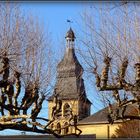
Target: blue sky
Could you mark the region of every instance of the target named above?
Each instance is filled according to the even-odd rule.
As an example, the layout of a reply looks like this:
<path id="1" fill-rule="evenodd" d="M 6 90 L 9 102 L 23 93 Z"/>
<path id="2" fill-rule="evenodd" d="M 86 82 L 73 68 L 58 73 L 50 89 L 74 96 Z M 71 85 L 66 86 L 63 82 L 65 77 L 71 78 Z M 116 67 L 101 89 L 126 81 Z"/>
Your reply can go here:
<path id="1" fill-rule="evenodd" d="M 79 20 L 79 16 L 85 8 L 87 4 L 86 3 L 78 2 L 74 3 L 70 2 L 65 3 L 63 2 L 37 2 L 33 3 L 22 3 L 21 6 L 24 10 L 27 13 L 31 13 L 33 16 L 38 17 L 41 22 L 45 24 L 44 25 L 48 27 L 51 33 L 52 33 L 53 39 L 55 42 L 56 43 L 61 38 L 59 37 L 63 38 L 65 34 L 69 27 L 69 24 L 66 22 L 68 18 L 69 19 L 73 21 L 73 23 L 70 25 L 74 28 L 76 28 L 76 22 L 74 21 L 78 21 Z"/>
<path id="2" fill-rule="evenodd" d="M 37 19 L 42 23 L 43 23 L 46 28 L 48 28 L 51 34 L 51 36 L 53 44 L 54 52 L 58 52 L 61 51 L 62 48 L 65 48 L 65 37 L 66 33 L 70 27 L 70 25 L 73 29 L 75 33 L 75 34 L 79 34 L 82 30 L 82 23 L 80 15 L 86 10 L 89 9 L 91 4 L 90 3 L 82 2 L 41 2 L 37 2 L 33 3 L 34 2 L 30 3 L 23 3 L 22 2 L 21 7 L 27 15 L 30 14 Z M 94 89 L 90 89 L 90 86 L 87 82 L 86 84 L 86 88 L 88 91 L 87 95 L 88 95 L 92 102 L 94 100 L 93 97 L 93 95 Z M 91 113 L 96 112 L 99 108 L 100 110 L 100 106 L 99 105 L 96 109 L 92 107 Z M 78 44 L 79 40 L 77 39 L 79 39 L 76 35 L 76 46 L 74 47 L 83 47 Z M 67 24 L 67 19 L 69 19 L 72 21 L 71 25 L 68 22 Z M 61 53 L 62 55 L 63 57 L 63 53 Z M 63 45 L 63 47 L 60 46 Z"/>
<path id="3" fill-rule="evenodd" d="M 21 7 L 27 15 L 30 14 L 37 18 L 42 23 L 43 23 L 46 28 L 48 27 L 49 31 L 50 31 L 53 44 L 54 52 L 59 52 L 63 48 L 65 48 L 65 43 L 64 45 L 65 40 L 65 36 L 71 24 L 67 23 L 67 19 L 69 19 L 73 22 L 71 25 L 76 35 L 76 46 L 74 47 L 83 47 L 79 40 L 80 40 L 79 35 L 82 31 L 83 30 L 82 27 L 83 22 L 81 19 L 80 15 L 83 14 L 84 11 L 90 10 L 91 6 L 91 3 L 85 2 L 41 2 L 34 2 L 30 3 L 23 3 L 22 2 Z M 86 78 L 85 80 L 85 84 L 87 92 L 87 95 L 90 99 L 93 104 L 91 108 L 91 114 L 92 114 L 102 108 L 103 106 L 98 103 L 98 101 L 94 94 L 96 91 L 93 86 L 91 87 Z M 97 6 L 101 4 L 99 3 L 94 2 L 95 6 Z M 63 45 L 63 46 L 61 49 L 61 45 Z M 63 53 L 61 53 L 62 55 L 63 57 Z M 79 60 L 80 62 L 80 57 Z"/>
<path id="4" fill-rule="evenodd" d="M 70 26 L 67 22 L 67 19 L 69 19 L 74 22 L 71 25 L 74 31 L 77 33 L 81 31 L 82 26 L 80 26 L 81 24 L 80 13 L 81 15 L 83 11 L 90 8 L 90 3 L 76 2 L 33 2 L 25 2 L 20 3 L 21 7 L 24 11 L 25 15 L 31 14 L 34 17 L 42 23 L 43 23 L 46 28 L 44 29 L 47 29 L 48 28 L 51 35 L 52 40 L 55 51 L 59 50 L 59 46 L 64 45 L 63 43 L 65 38 L 64 38 L 66 33 Z M 95 99 L 94 95 L 93 97 L 94 92 L 96 92 L 94 88 L 92 86 L 92 89 L 90 85 L 85 79 L 85 85 L 88 92 L 87 91 L 87 95 L 93 103 L 91 111 L 91 115 L 94 111 L 95 112 L 102 108 L 101 107 Z M 8 130 L 1 132 L 0 133 L 1 134 L 20 134 L 20 132 Z M 46 112 L 48 111 L 46 108 Z M 96 106 L 95 104 L 96 102 Z"/>

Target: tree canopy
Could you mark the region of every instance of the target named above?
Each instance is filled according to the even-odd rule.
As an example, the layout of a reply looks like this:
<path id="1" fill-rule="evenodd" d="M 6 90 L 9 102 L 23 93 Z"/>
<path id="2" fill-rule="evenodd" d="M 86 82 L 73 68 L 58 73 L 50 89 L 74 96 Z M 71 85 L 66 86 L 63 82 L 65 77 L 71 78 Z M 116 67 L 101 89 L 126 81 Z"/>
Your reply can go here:
<path id="1" fill-rule="evenodd" d="M 116 120 L 123 119 L 130 119 L 128 120 L 136 119 L 140 120 L 140 116 L 135 116 L 131 114 L 127 114 L 129 104 L 130 105 L 135 105 L 140 112 L 139 88 L 140 80 L 140 62 L 139 48 L 140 50 L 139 41 L 140 34 L 139 29 L 140 20 L 139 13 L 139 3 L 138 5 L 134 2 L 124 2 L 126 3 L 120 1 L 115 3 L 104 3 L 97 5 L 91 4 L 90 10 L 83 13 L 82 18 L 84 22 L 84 27 L 87 29 L 84 31 L 85 39 L 82 39 L 82 42 L 85 47 L 85 50 L 82 56 L 85 60 L 88 71 L 95 76 L 95 83 L 103 102 L 109 107 L 109 117 L 113 120 L 109 122 L 111 123 Z M 113 109 L 112 104 L 116 103 L 116 107 L 117 108 Z"/>

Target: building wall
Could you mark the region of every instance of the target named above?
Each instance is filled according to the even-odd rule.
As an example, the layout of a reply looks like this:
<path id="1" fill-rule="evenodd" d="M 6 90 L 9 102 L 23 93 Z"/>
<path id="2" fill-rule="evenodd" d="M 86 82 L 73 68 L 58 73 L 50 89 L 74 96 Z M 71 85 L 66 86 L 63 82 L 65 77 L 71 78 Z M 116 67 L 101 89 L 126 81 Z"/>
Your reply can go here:
<path id="1" fill-rule="evenodd" d="M 102 139 L 105 138 L 103 139 L 111 138 L 112 135 L 115 134 L 115 129 L 119 127 L 117 126 L 121 123 L 116 123 L 112 125 L 110 124 L 104 123 L 104 124 L 99 123 L 97 124 L 82 124 L 78 125 L 78 127 L 81 131 L 82 129 L 82 135 L 96 135 L 97 140 L 98 139 Z M 56 119 L 53 123 L 54 124 L 54 128 L 52 129 L 55 129 L 56 128 L 58 123 L 60 123 L 61 127 L 62 128 L 67 121 L 68 123 L 69 118 L 65 118 L 64 115 L 64 106 L 67 102 L 69 104 L 72 109 L 74 115 L 76 115 L 80 114 L 79 111 L 81 111 L 81 103 L 77 100 L 63 100 L 62 103 L 62 115 L 60 119 Z M 54 105 L 55 104 L 51 101 L 49 101 L 49 118 L 51 121 L 51 116 L 52 108 Z M 69 126 L 69 133 L 75 133 L 75 129 L 72 125 L 70 128 Z M 62 129 L 61 134 L 64 134 L 65 129 Z"/>
<path id="2" fill-rule="evenodd" d="M 79 104 L 77 100 L 62 100 L 62 116 L 54 121 L 52 124 L 53 124 L 53 129 L 56 129 L 57 128 L 57 124 L 60 123 L 61 127 L 62 128 L 63 128 L 65 123 L 67 123 L 65 122 L 69 123 L 69 117 L 65 118 L 67 117 L 64 117 L 64 106 L 67 102 L 69 104 L 72 109 L 73 115 L 78 115 L 78 107 L 79 109 L 78 104 Z M 49 109 L 48 116 L 50 121 L 52 118 L 51 114 L 52 112 L 52 108 L 54 105 L 55 104 L 51 101 L 49 101 L 48 105 Z M 69 127 L 69 133 L 72 133 L 73 132 L 73 128 L 71 127 Z M 64 129 L 62 129 L 62 130 L 61 133 L 62 134 L 64 134 Z M 51 127 L 51 124 L 50 125 Z"/>
<path id="3" fill-rule="evenodd" d="M 96 135 L 96 138 L 99 139 L 103 138 L 108 139 L 106 138 L 111 138 L 112 135 L 115 134 L 115 130 L 118 126 L 119 122 L 118 124 L 114 124 L 112 125 L 105 123 L 107 124 L 82 124 L 78 125 L 78 127 L 81 131 L 82 129 L 82 135 L 87 135 L 85 134 L 92 135 L 90 134 Z M 74 115 L 78 115 L 79 113 L 80 106 L 79 106 L 80 104 L 78 100 L 63 100 L 62 103 L 62 114 L 61 118 L 57 119 L 53 122 L 53 129 L 56 129 L 57 128 L 57 124 L 60 123 L 61 127 L 62 128 L 63 128 L 65 123 L 68 122 L 69 118 L 65 118 L 64 115 L 64 106 L 67 102 L 69 104 L 72 109 Z M 50 121 L 52 119 L 51 116 L 52 108 L 54 105 L 55 104 L 51 101 L 50 100 L 48 105 L 49 107 L 49 117 Z M 75 128 L 72 126 L 70 127 L 69 128 L 69 133 L 73 133 L 75 132 Z M 64 134 L 65 129 L 62 129 L 61 132 L 61 134 Z"/>
<path id="4" fill-rule="evenodd" d="M 106 124 L 85 124 L 81 125 L 78 125 L 78 128 L 82 130 L 82 135 L 87 134 L 95 134 L 97 139 L 104 139 L 111 138 L 112 135 L 115 134 L 115 130 L 118 126 L 118 124 L 112 124 L 114 125 Z"/>
<path id="5" fill-rule="evenodd" d="M 69 104 L 72 109 L 72 111 L 74 115 L 78 115 L 79 111 L 78 113 L 78 107 L 79 109 L 78 104 L 79 106 L 78 100 L 62 100 L 62 119 L 63 117 L 64 110 L 64 106 L 67 102 Z M 49 110 L 48 115 L 49 119 L 53 119 L 51 118 L 52 108 L 55 104 L 51 101 L 49 101 L 48 106 Z"/>

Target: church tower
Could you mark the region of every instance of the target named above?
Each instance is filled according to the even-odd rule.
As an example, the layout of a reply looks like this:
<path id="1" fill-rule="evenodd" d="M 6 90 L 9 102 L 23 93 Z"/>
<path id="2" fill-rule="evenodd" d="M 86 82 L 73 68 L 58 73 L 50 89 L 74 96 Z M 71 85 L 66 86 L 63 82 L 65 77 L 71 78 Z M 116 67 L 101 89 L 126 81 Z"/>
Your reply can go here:
<path id="1" fill-rule="evenodd" d="M 49 117 L 50 121 L 52 118 L 52 114 L 51 116 L 52 110 L 53 105 L 54 107 L 54 103 L 53 101 L 55 94 L 57 94 L 59 99 L 62 101 L 61 111 L 62 112 L 58 114 L 56 119 L 54 123 L 50 126 L 53 128 L 61 128 L 65 126 L 68 122 L 70 116 L 69 110 L 72 109 L 73 114 L 76 115 L 77 115 L 78 121 L 90 115 L 90 109 L 91 103 L 88 99 L 86 95 L 84 84 L 84 80 L 82 79 L 83 69 L 78 60 L 75 54 L 75 35 L 72 29 L 70 28 L 66 35 L 66 50 L 63 58 L 60 62 L 57 67 L 57 80 L 55 85 L 55 89 L 53 95 L 48 99 L 49 103 L 48 102 L 49 110 Z M 67 129 L 62 132 L 58 132 L 63 134 L 68 133 L 73 131 L 71 129 Z"/>

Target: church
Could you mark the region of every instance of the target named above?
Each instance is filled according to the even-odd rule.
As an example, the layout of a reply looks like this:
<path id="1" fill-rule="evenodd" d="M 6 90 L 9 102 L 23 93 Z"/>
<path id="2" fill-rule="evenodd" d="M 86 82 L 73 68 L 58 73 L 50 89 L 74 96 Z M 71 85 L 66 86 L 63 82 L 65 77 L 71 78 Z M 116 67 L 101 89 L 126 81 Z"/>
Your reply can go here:
<path id="1" fill-rule="evenodd" d="M 52 113 L 54 104 L 53 100 L 54 100 L 56 93 L 61 101 L 62 101 L 61 106 L 61 112 L 57 114 L 57 118 L 50 125 L 51 129 L 59 129 L 59 134 L 63 134 L 63 135 L 71 133 L 76 130 L 71 126 L 66 129 L 60 129 L 61 128 L 65 127 L 69 122 L 68 122 L 70 118 L 70 114 L 69 110 L 72 109 L 73 114 L 78 117 L 77 118 L 77 127 L 82 135 L 95 135 L 96 138 L 111 138 L 111 137 L 115 132 L 115 130 L 121 122 L 116 122 L 112 125 L 108 123 L 107 115 L 108 111 L 107 107 L 103 109 L 94 114 L 91 115 L 90 111 L 91 105 L 92 104 L 88 98 L 87 97 L 84 84 L 84 81 L 82 77 L 83 71 L 83 69 L 76 56 L 75 51 L 75 35 L 72 29 L 71 27 L 66 34 L 65 40 L 66 38 L 66 47 L 64 56 L 57 66 L 57 78 L 54 90 L 54 93 L 49 97 L 48 102 L 48 107 L 49 111 L 48 114 L 49 120 L 52 120 Z"/>

